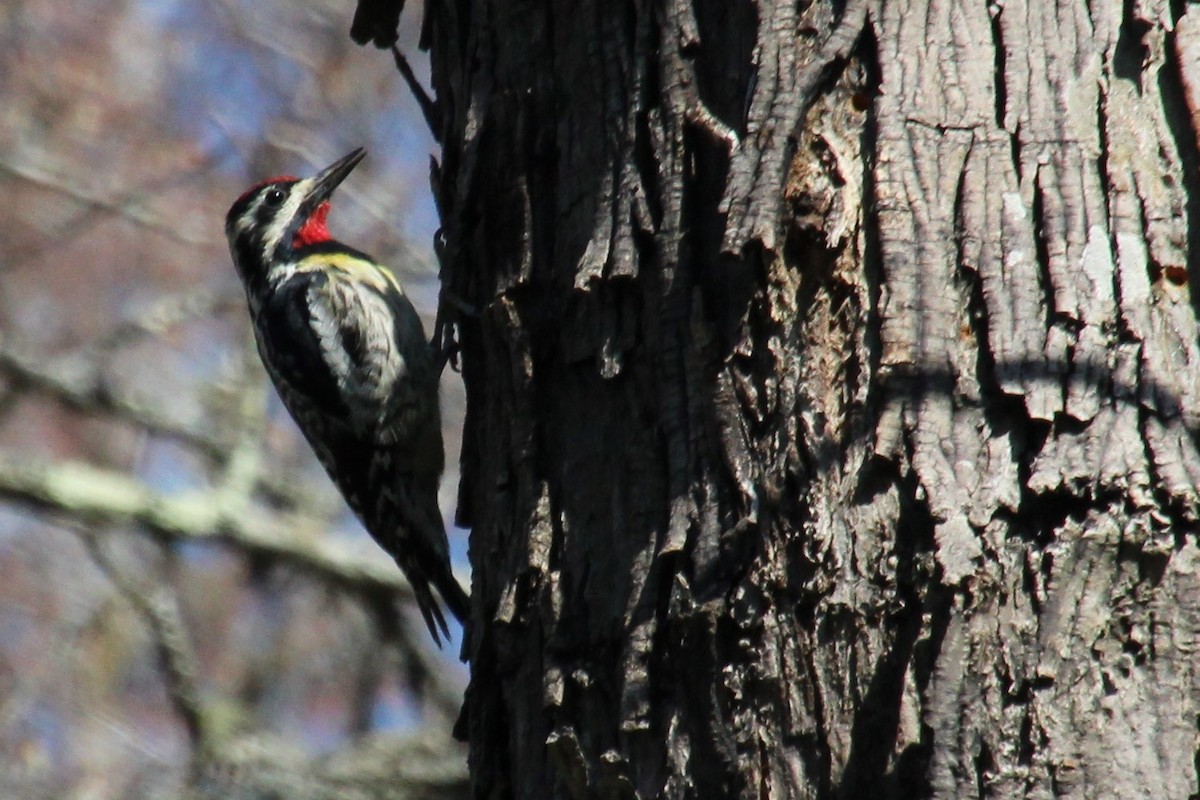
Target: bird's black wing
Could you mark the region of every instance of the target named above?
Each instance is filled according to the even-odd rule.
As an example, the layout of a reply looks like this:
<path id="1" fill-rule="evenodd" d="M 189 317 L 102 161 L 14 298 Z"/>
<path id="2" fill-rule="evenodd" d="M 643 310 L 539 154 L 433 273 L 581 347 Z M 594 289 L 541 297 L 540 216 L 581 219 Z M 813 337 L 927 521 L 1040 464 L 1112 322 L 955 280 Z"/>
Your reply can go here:
<path id="1" fill-rule="evenodd" d="M 269 372 L 290 410 L 296 414 L 286 395 L 294 395 L 313 407 L 311 411 L 348 421 L 349 412 L 337 377 L 331 368 L 313 322 L 313 297 L 327 287 L 328 279 L 321 271 L 299 275 L 283 283 L 260 310 L 256 328 L 260 353 Z"/>
<path id="2" fill-rule="evenodd" d="M 320 461 L 368 532 L 396 560 L 412 586 L 417 605 L 436 642 L 448 634 L 448 627 L 429 585 L 435 587 L 455 616 L 465 619 L 468 600 L 449 568 L 446 537 L 436 502 L 437 478 L 441 470 L 441 430 L 435 427 L 436 442 L 418 442 L 436 456 L 436 469 L 411 472 L 412 448 L 386 442 L 380 431 L 355 425 L 355 415 L 346 403 L 347 383 L 359 381 L 368 389 L 369 376 L 378 370 L 371 363 L 377 354 L 366 350 L 379 347 L 377 330 L 361 331 L 352 325 L 329 325 L 330 309 L 320 307 L 331 288 L 324 273 L 301 274 L 282 285 L 260 312 L 259 349 L 280 395 Z M 332 355 L 342 369 L 330 368 L 330 346 L 336 340 L 338 350 Z M 379 417 L 391 423 L 396 410 L 390 409 Z M 409 400 L 381 398 L 380 403 L 400 402 L 406 408 Z M 420 481 L 433 481 L 418 489 Z"/>

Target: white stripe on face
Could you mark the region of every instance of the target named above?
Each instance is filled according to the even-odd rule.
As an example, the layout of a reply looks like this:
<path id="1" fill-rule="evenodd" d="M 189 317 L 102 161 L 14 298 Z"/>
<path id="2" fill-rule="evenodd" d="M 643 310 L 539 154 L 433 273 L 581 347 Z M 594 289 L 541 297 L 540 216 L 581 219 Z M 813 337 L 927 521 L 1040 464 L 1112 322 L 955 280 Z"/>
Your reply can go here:
<path id="1" fill-rule="evenodd" d="M 275 212 L 271 222 L 263 229 L 263 240 L 264 256 L 269 259 L 281 242 L 299 211 L 301 203 L 314 183 L 313 178 L 298 180 L 287 189 L 288 194 L 283 204 Z M 253 212 L 243 217 L 248 228 L 252 224 L 258 210 L 265 201 L 265 195 L 257 199 Z"/>

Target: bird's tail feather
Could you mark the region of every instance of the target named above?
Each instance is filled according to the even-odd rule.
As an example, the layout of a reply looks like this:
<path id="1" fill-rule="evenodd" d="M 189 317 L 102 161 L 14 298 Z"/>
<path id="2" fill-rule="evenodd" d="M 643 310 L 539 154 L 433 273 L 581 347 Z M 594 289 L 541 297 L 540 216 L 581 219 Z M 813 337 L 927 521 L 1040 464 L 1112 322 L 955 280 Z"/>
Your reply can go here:
<path id="1" fill-rule="evenodd" d="M 416 603 L 421 614 L 436 644 L 440 649 L 443 639 L 449 640 L 449 629 L 445 618 L 427 582 L 423 580 L 414 580 L 410 577 Z"/>
<path id="2" fill-rule="evenodd" d="M 430 583 L 452 615 L 460 622 L 465 622 L 470 614 L 470 598 L 454 576 L 448 561 L 435 557 L 424 559 L 417 569 L 407 569 L 402 564 L 402 569 L 409 577 L 418 607 L 437 644 L 441 646 L 438 629 L 444 637 L 448 638 L 447 622 L 441 608 L 432 593 Z"/>
<path id="3" fill-rule="evenodd" d="M 470 610 L 470 603 L 469 596 L 456 579 L 448 564 L 445 564 L 442 570 L 434 574 L 434 584 L 450 612 L 461 622 L 465 622 L 469 616 Z"/>
<path id="4" fill-rule="evenodd" d="M 469 617 L 469 597 L 455 578 L 450 564 L 448 543 L 436 495 L 436 476 L 422 480 L 413 475 L 399 481 L 393 476 L 380 493 L 380 501 L 377 507 L 377 525 L 367 526 L 374 531 L 388 531 L 390 536 L 376 538 L 393 556 L 412 585 L 418 607 L 438 647 L 449 634 L 446 619 L 432 591 L 436 590 L 445 606 L 462 623 Z"/>

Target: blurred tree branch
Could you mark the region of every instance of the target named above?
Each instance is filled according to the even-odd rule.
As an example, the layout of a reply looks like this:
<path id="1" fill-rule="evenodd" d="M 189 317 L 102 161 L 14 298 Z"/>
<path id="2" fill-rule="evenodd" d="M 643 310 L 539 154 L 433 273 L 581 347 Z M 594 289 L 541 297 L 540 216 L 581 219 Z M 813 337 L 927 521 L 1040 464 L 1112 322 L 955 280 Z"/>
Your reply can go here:
<path id="1" fill-rule="evenodd" d="M 369 737 L 313 763 L 284 739 L 241 731 L 245 721 L 237 710 L 202 702 L 197 684 L 199 667 L 172 587 L 163 581 L 144 577 L 135 581 L 110 555 L 101 536 L 83 536 L 96 563 L 149 627 L 166 677 L 167 691 L 193 742 L 195 797 L 259 797 L 268 791 L 285 792 L 292 798 L 461 798 L 467 789 L 467 773 L 460 751 L 451 738 L 447 714 L 434 717 L 431 724 L 441 735 L 428 731 L 421 737 Z"/>
<path id="2" fill-rule="evenodd" d="M 297 800 L 448 800 L 469 797 L 469 782 L 461 748 L 449 737 L 449 731 L 435 728 L 418 736 L 396 737 L 371 736 L 321 759 L 311 760 L 277 737 L 249 736 L 231 741 L 217 758 L 203 764 L 187 800 L 221 797 L 225 800 L 258 800 L 281 797 Z"/>
<path id="3" fill-rule="evenodd" d="M 270 398 L 222 240 L 220 216 L 243 180 L 319 162 L 346 137 L 383 152 L 398 120 L 380 108 L 379 86 L 395 85 L 390 62 L 364 69 L 350 40 L 330 35 L 346 23 L 335 3 L 316 4 L 295 15 L 286 5 L 217 0 L 146 16 L 120 3 L 63 16 L 38 0 L 0 22 L 13 47 L 0 54 L 6 72 L 0 177 L 12 200 L 0 209 L 9 242 L 0 271 L 0 629 L 0 796 L 383 798 L 449 798 L 467 795 L 465 752 L 450 733 L 462 701 L 462 673 L 407 629 L 410 588 L 396 568 L 367 544 L 325 534 L 346 517 L 337 495 Z M 353 198 L 371 242 L 384 243 L 412 276 L 429 273 L 430 262 L 395 230 L 413 192 L 376 191 Z M 424 164 L 413 171 L 380 158 L 381 175 L 424 185 Z M 210 92 L 214 80 L 235 91 Z"/>
<path id="4" fill-rule="evenodd" d="M 151 404 L 141 403 L 114 390 L 106 374 L 94 360 L 84 357 L 69 357 L 50 360 L 24 351 L 0 337 L 0 372 L 19 385 L 49 394 L 73 410 L 111 414 L 155 434 L 166 436 L 196 447 L 212 455 L 222 452 L 224 443 L 191 424 L 164 413 Z"/>
<path id="5" fill-rule="evenodd" d="M 40 510 L 66 514 L 75 519 L 102 525 L 136 524 L 169 539 L 227 543 L 250 555 L 267 557 L 345 591 L 375 599 L 384 593 L 408 600 L 412 591 L 398 570 L 385 559 L 358 555 L 326 538 L 297 536 L 295 532 L 311 526 L 302 516 L 267 513 L 250 506 L 241 491 L 199 491 L 170 495 L 155 491 L 129 475 L 75 461 L 36 464 L 27 457 L 0 451 L 0 496 Z"/>
<path id="6" fill-rule="evenodd" d="M 194 748 L 202 748 L 213 736 L 206 730 L 205 719 L 197 685 L 198 664 L 181 616 L 177 598 L 169 585 L 143 576 L 138 582 L 126 574 L 106 550 L 104 539 L 97 535 L 84 535 L 84 540 L 93 559 L 117 590 L 149 625 L 166 680 L 167 693 L 184 723 Z"/>
<path id="7" fill-rule="evenodd" d="M 178 218 L 164 217 L 147 210 L 146 198 L 153 194 L 153 189 L 135 187 L 115 197 L 106 194 L 90 192 L 80 188 L 81 184 L 58 176 L 55 170 L 46 165 L 27 162 L 18 163 L 11 160 L 0 160 L 0 172 L 65 196 L 79 203 L 93 213 L 98 212 L 119 217 L 131 223 L 182 244 L 197 246 L 207 243 L 206 233 L 180 225 Z M 186 179 L 186 176 L 173 176 L 172 181 Z M 72 227 L 78 228 L 78 220 L 73 220 Z"/>
<path id="8" fill-rule="evenodd" d="M 242 430 L 247 412 L 261 419 L 264 407 L 265 377 L 253 354 L 235 380 L 239 384 L 225 401 L 243 421 L 237 426 L 207 426 L 161 411 L 158 404 L 134 398 L 115 385 L 109 362 L 115 351 L 148 336 L 159 336 L 182 322 L 241 307 L 241 292 L 202 291 L 169 296 L 134 318 L 127 320 L 87 347 L 52 359 L 30 352 L 0 336 L 0 376 L 7 377 L 12 384 L 7 394 L 0 394 L 0 412 L 6 402 L 15 401 L 19 389 L 34 390 L 50 396 L 74 411 L 111 416 L 155 435 L 166 437 L 191 447 L 219 464 L 236 451 L 227 430 Z M 296 484 L 273 472 L 260 471 L 256 476 L 262 489 L 271 497 L 286 500 L 290 506 L 298 501 Z M 249 410 L 244 407 L 247 400 L 253 404 Z"/>

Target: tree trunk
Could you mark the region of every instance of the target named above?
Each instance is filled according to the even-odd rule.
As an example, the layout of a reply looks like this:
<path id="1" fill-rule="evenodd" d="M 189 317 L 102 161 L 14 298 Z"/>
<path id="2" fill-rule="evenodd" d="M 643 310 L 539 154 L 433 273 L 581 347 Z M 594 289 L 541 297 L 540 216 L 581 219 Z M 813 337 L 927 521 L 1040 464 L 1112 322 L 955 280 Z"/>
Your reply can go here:
<path id="1" fill-rule="evenodd" d="M 459 516 L 472 530 L 474 617 L 466 647 L 473 670 L 467 705 L 474 791 L 479 798 L 1017 798 L 1186 798 L 1197 794 L 1200 642 L 1200 354 L 1197 332 L 1200 190 L 1194 117 L 1200 109 L 1200 24 L 1178 4 L 1107 0 L 972 2 L 679 0 L 654 2 L 429 0 L 426 19 L 444 152 L 433 178 L 443 222 L 443 281 L 456 307 L 468 403 Z"/>

